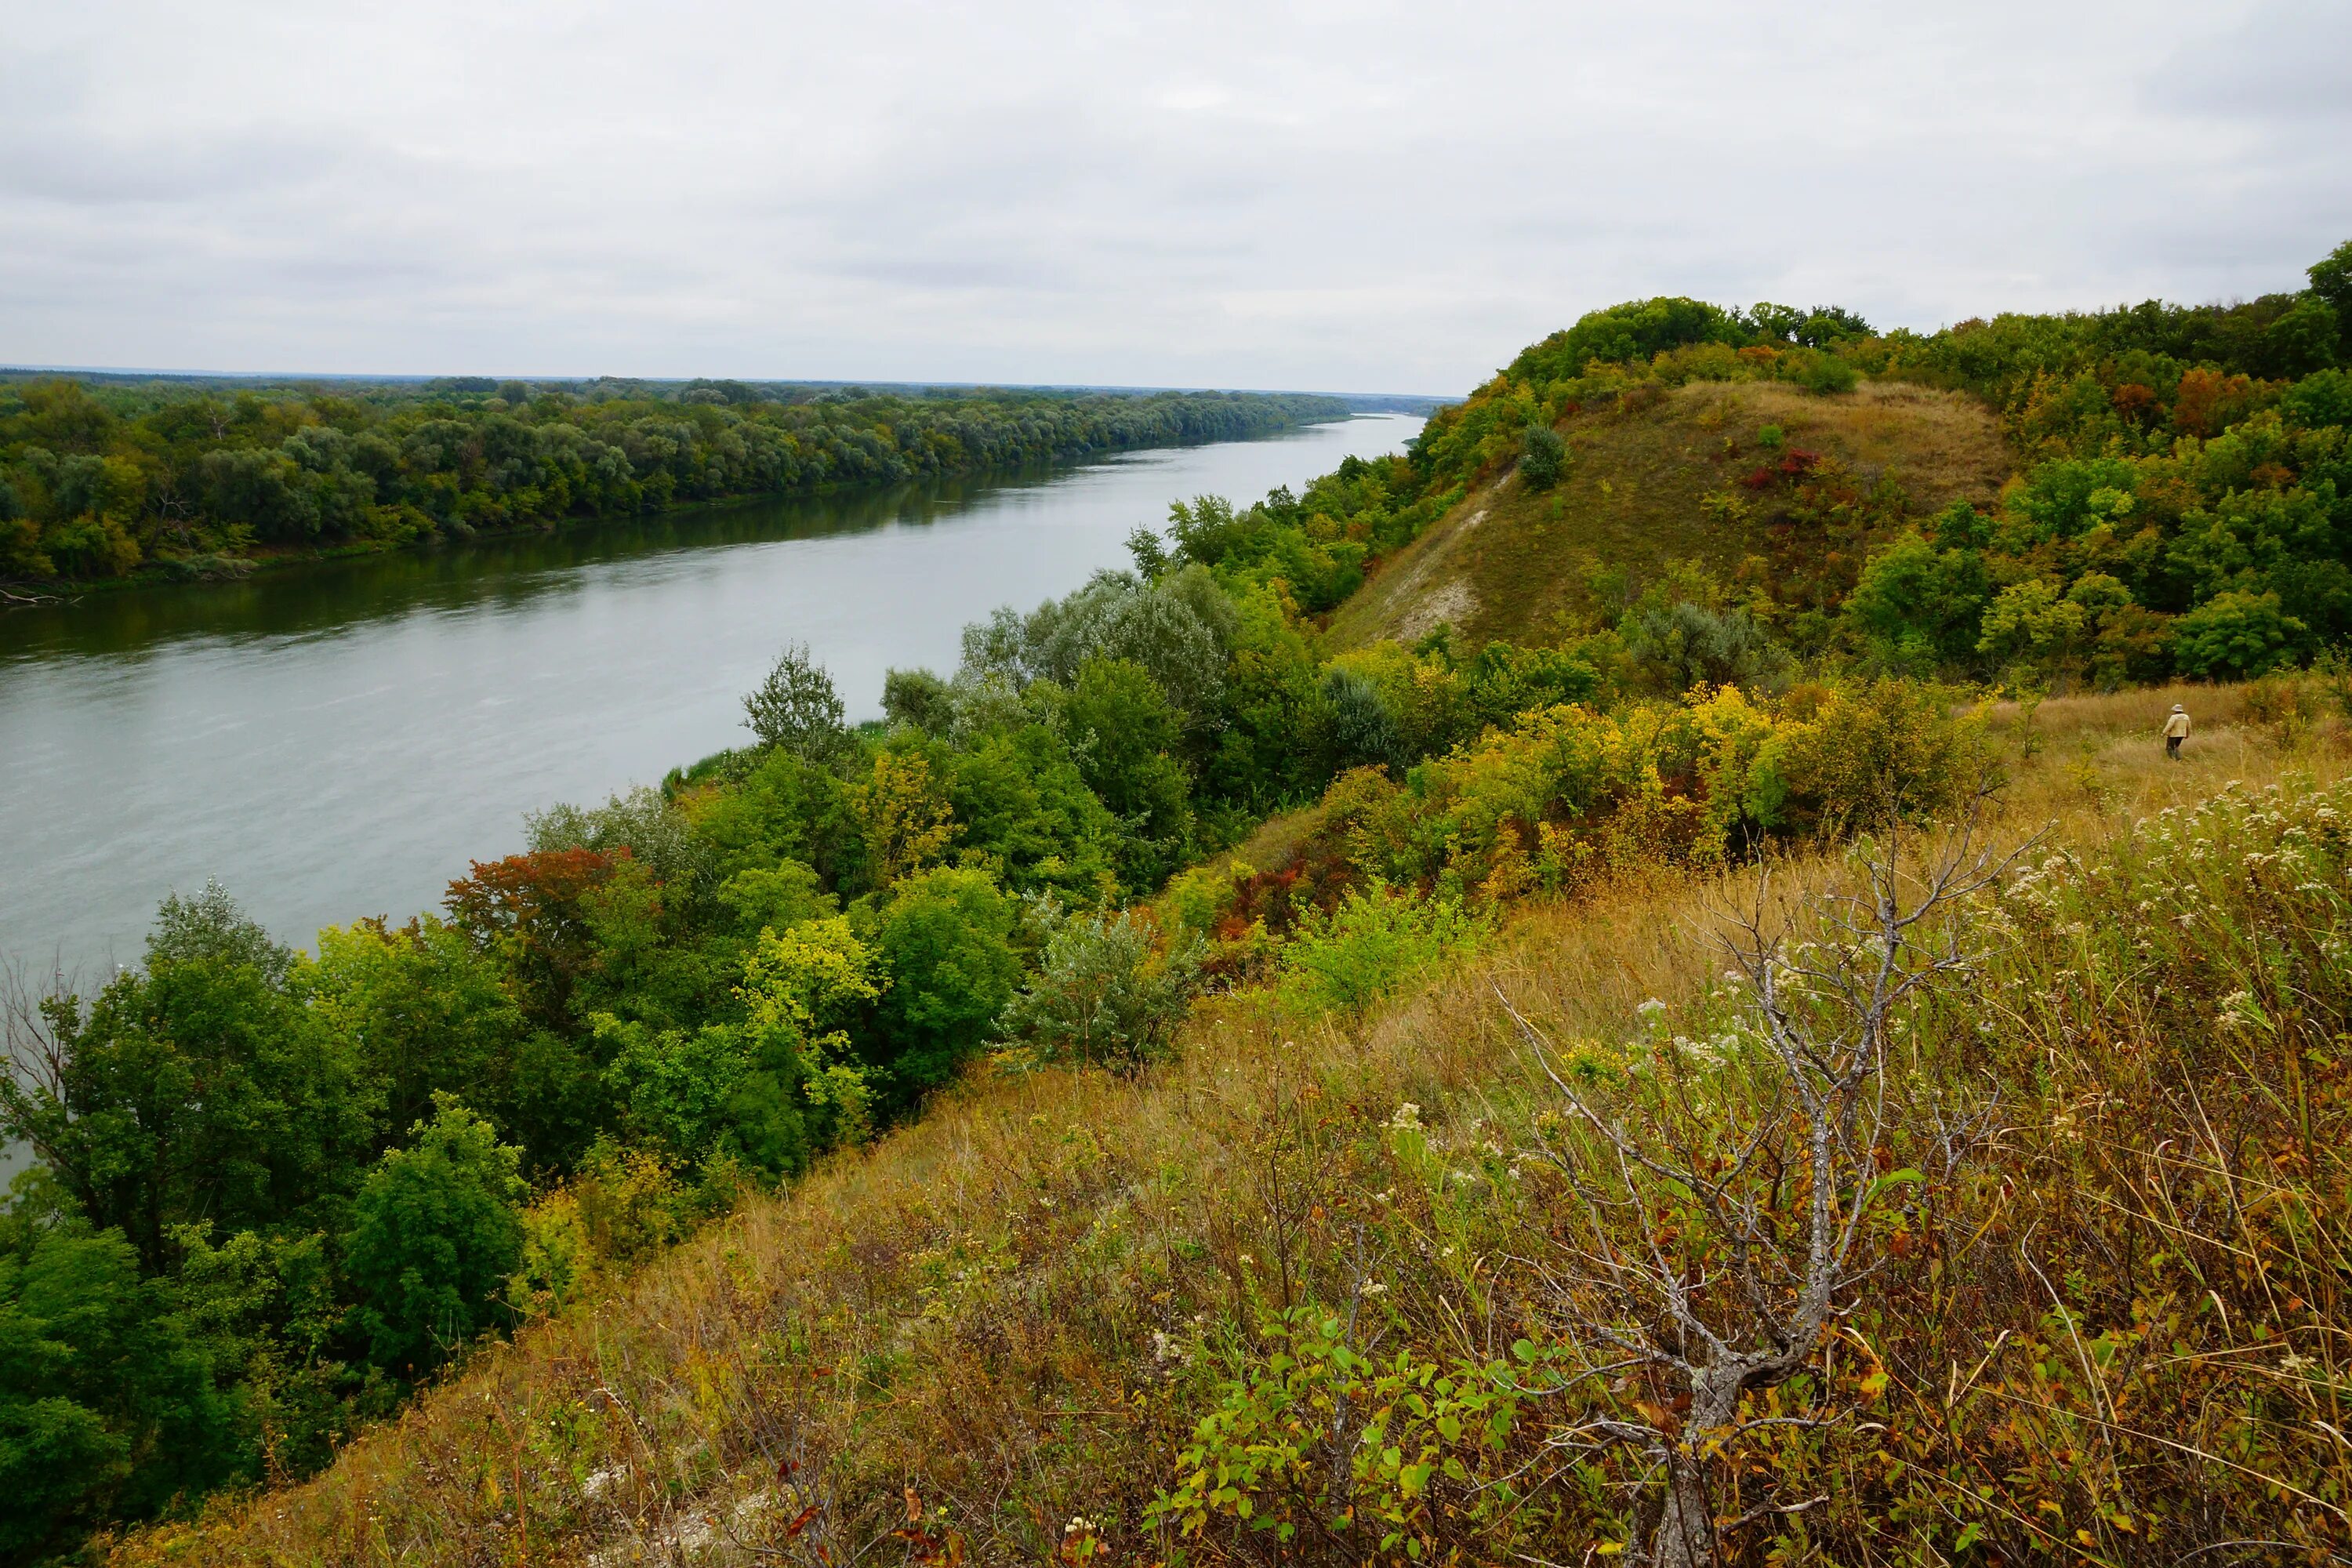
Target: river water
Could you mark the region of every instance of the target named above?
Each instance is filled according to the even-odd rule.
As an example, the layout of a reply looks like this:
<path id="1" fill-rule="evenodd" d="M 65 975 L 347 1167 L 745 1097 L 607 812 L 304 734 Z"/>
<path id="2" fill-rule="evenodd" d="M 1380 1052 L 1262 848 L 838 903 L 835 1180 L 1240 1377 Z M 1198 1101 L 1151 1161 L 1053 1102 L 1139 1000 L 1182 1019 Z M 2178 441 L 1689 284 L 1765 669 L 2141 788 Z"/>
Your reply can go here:
<path id="1" fill-rule="evenodd" d="M 1037 474 L 725 507 L 561 534 L 321 565 L 247 582 L 98 595 L 77 606 L 0 612 L 0 958 L 45 973 L 55 963 L 85 977 L 138 956 L 158 900 L 215 878 L 280 939 L 307 944 L 320 925 L 430 910 L 467 863 L 520 848 L 524 814 L 562 799 L 588 803 L 745 739 L 739 700 L 787 640 L 805 641 L 832 672 L 855 719 L 877 715 L 886 667 L 953 668 L 961 625 L 1006 602 L 1027 608 L 1128 559 L 1122 541 L 1138 524 L 1160 525 L 1171 500 L 1217 493 L 1243 502 L 1329 470 L 1344 457 L 1401 450 L 1421 420 L 1378 415 L 1251 441 L 1133 454 Z"/>

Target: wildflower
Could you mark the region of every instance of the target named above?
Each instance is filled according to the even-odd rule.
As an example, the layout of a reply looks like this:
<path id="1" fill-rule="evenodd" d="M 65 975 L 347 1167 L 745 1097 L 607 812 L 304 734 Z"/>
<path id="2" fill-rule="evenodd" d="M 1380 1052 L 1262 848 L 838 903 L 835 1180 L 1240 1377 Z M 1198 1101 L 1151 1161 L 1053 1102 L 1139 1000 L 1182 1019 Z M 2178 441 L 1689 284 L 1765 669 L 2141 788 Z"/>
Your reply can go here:
<path id="1" fill-rule="evenodd" d="M 1420 1107 L 1414 1102 L 1406 1101 L 1402 1103 L 1388 1123 L 1388 1127 L 1394 1130 L 1420 1130 L 1422 1126 L 1420 1120 Z"/>
<path id="2" fill-rule="evenodd" d="M 1387 1289 L 1386 1284 L 1377 1281 L 1373 1281 L 1363 1285 L 1362 1293 L 1367 1296 L 1378 1296 L 1385 1293 Z"/>
<path id="3" fill-rule="evenodd" d="M 1655 997 L 1650 997 L 1638 1005 L 1634 1011 L 1645 1024 L 1653 1022 L 1666 1011 L 1666 1004 Z"/>

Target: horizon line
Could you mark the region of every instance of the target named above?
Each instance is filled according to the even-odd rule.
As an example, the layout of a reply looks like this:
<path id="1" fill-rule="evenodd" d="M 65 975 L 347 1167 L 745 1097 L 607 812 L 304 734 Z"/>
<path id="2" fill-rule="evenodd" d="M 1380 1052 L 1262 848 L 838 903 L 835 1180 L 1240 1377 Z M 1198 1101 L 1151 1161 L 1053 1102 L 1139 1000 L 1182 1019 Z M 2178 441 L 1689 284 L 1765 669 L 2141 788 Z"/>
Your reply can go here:
<path id="1" fill-rule="evenodd" d="M 947 379 L 710 375 L 530 374 L 476 372 L 395 373 L 224 370 L 127 366 L 0 363 L 0 378 L 24 374 L 106 376 L 183 380 L 352 382 L 373 384 L 421 384 L 439 380 L 484 379 L 553 385 L 610 382 L 670 385 L 700 381 L 785 386 L 905 388 L 955 390 L 1062 391 L 1146 394 L 1169 392 L 1405 399 L 1446 403 L 1462 401 L 1466 395 L 1411 392 L 1350 392 L 1299 387 L 1253 387 L 1234 385 Z"/>

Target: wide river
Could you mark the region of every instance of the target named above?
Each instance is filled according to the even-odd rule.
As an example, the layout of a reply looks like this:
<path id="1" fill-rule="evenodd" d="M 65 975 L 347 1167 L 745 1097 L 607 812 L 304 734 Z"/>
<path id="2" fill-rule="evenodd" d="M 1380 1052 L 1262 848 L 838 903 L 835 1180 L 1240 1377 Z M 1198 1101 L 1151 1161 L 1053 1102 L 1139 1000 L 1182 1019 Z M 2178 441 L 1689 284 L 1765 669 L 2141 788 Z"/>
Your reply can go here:
<path id="1" fill-rule="evenodd" d="M 1128 559 L 1122 542 L 1134 527 L 1164 523 L 1170 500 L 1212 493 L 1244 502 L 1332 469 L 1343 457 L 1396 451 L 1420 428 L 1418 417 L 1378 415 L 1250 441 L 1127 455 L 1033 475 L 726 507 L 430 553 L 368 558 L 223 584 L 96 595 L 77 606 L 0 612 L 0 958 L 41 972 L 58 963 L 89 977 L 138 956 L 158 900 L 215 878 L 281 939 L 307 944 L 320 925 L 431 909 L 468 861 L 520 848 L 525 813 L 563 800 L 592 802 L 744 739 L 740 700 L 786 641 L 805 641 L 832 672 L 855 718 L 876 716 L 887 667 L 953 668 L 961 626 L 1003 603 L 1027 608 Z"/>

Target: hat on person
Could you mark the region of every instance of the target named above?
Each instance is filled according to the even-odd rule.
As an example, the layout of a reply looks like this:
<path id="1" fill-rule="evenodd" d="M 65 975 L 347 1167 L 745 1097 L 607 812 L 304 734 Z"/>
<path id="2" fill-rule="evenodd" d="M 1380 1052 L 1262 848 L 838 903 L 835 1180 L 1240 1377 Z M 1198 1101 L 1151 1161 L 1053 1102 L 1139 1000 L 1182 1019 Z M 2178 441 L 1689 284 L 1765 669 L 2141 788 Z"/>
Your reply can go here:
<path id="1" fill-rule="evenodd" d="M 2177 703 L 2172 707 L 2172 711 L 2177 712 L 2181 712 L 2185 711 L 2185 706 Z"/>

